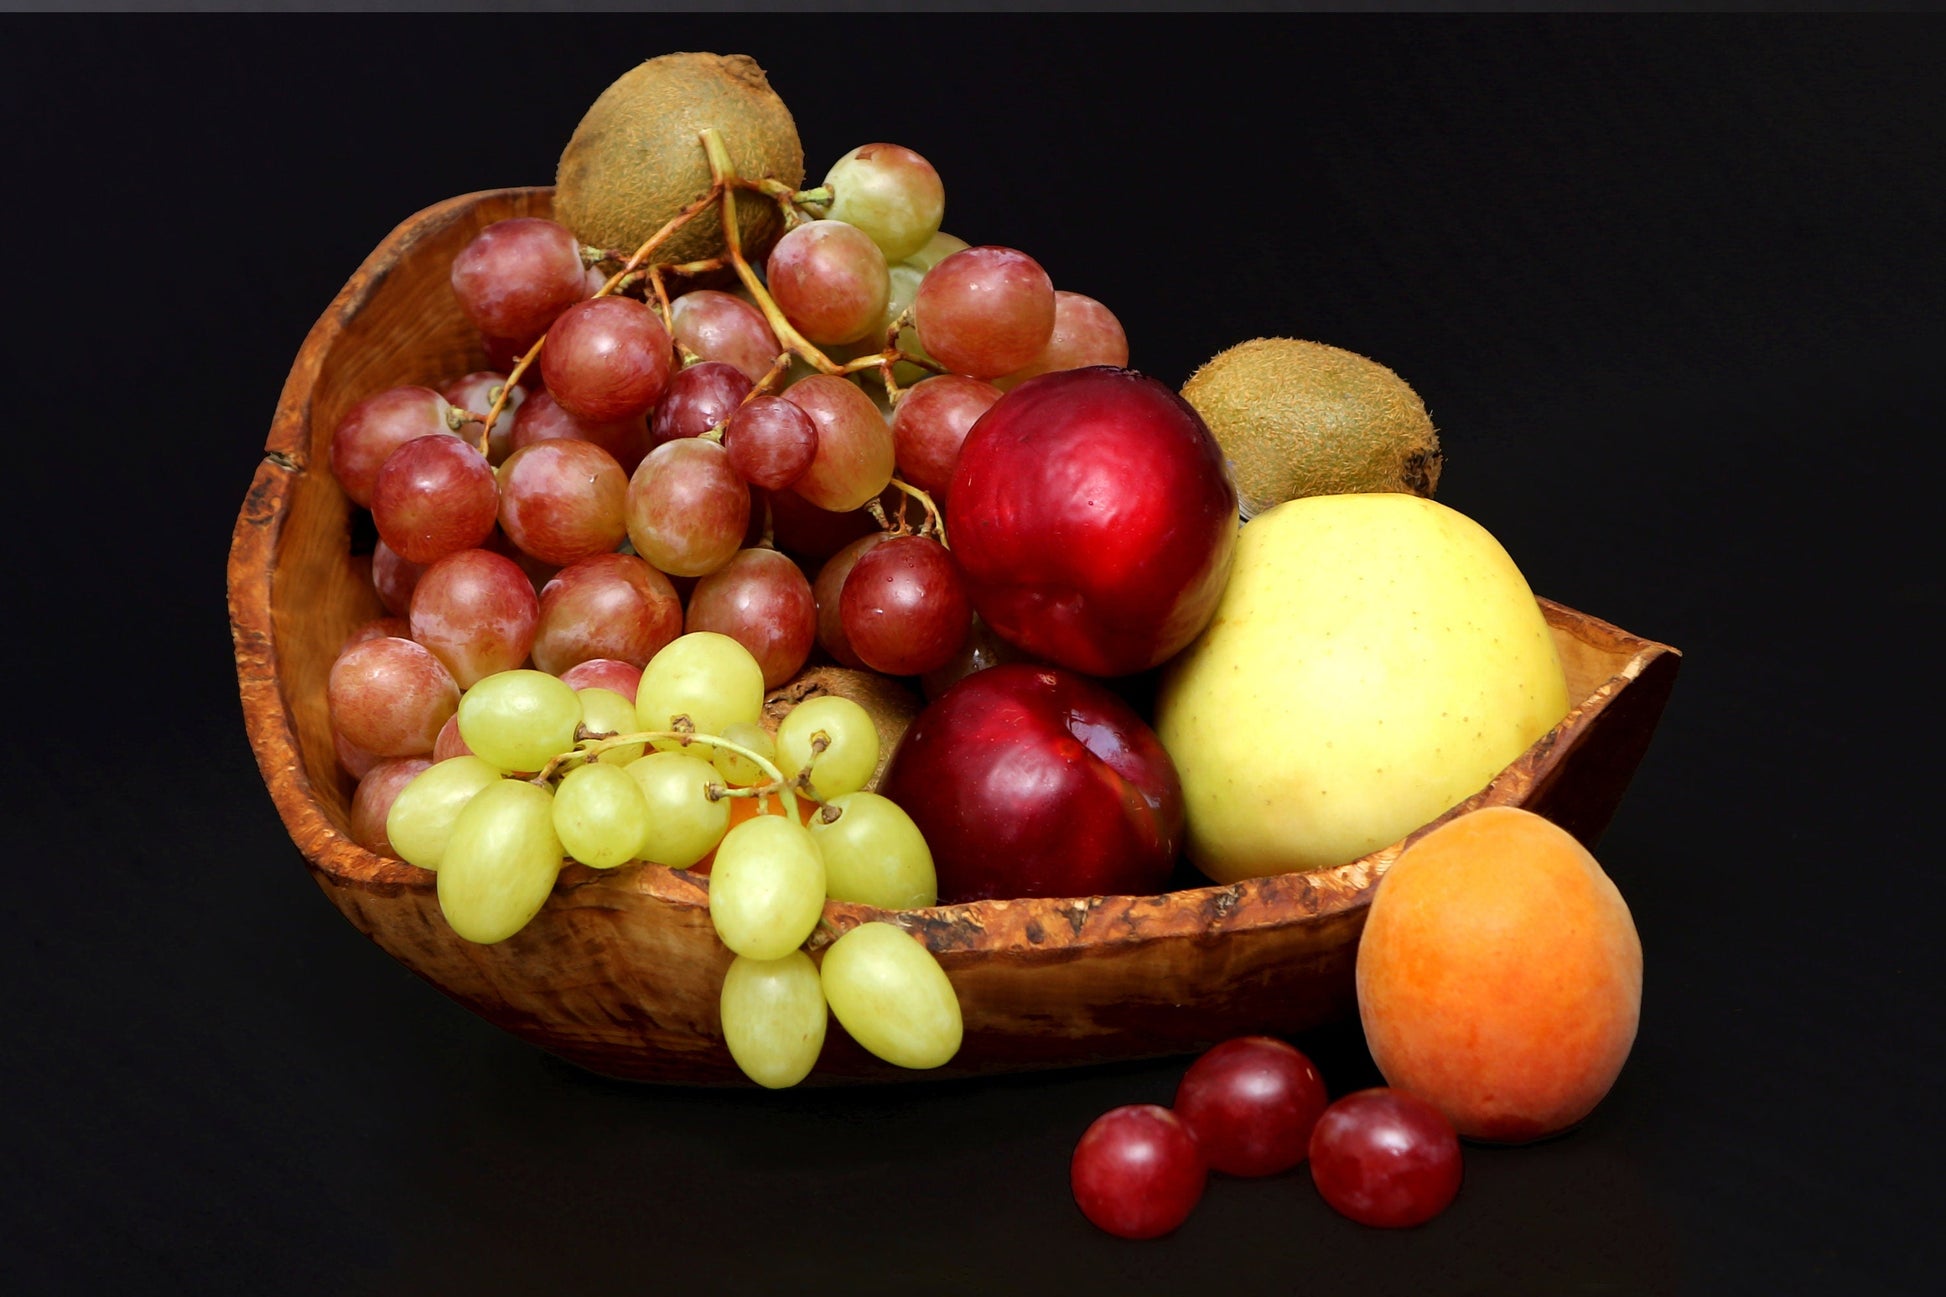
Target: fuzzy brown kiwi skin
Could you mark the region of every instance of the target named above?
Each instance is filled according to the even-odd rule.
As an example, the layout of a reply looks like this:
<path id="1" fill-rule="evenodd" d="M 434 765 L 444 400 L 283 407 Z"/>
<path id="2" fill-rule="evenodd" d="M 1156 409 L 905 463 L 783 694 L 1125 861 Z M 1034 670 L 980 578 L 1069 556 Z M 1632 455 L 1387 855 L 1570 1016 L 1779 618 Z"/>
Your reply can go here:
<path id="1" fill-rule="evenodd" d="M 586 245 L 631 253 L 712 184 L 700 130 L 715 127 L 740 175 L 749 180 L 768 176 L 797 189 L 804 181 L 803 153 L 794 120 L 756 61 L 746 56 L 680 51 L 650 59 L 617 78 L 590 106 L 563 150 L 557 167 L 554 215 Z M 652 256 L 653 262 L 675 264 L 718 256 L 724 249 L 720 219 L 714 211 L 698 214 Z M 759 263 L 783 230 L 775 201 L 745 192 L 736 197 L 740 237 L 745 255 Z"/>
<path id="2" fill-rule="evenodd" d="M 1246 518 L 1293 497 L 1333 493 L 1401 491 L 1431 498 L 1436 491 L 1444 463 L 1437 432 L 1421 398 L 1401 377 L 1376 361 L 1331 345 L 1290 338 L 1257 338 L 1227 348 L 1198 369 L 1181 390 L 1223 448 Z"/>

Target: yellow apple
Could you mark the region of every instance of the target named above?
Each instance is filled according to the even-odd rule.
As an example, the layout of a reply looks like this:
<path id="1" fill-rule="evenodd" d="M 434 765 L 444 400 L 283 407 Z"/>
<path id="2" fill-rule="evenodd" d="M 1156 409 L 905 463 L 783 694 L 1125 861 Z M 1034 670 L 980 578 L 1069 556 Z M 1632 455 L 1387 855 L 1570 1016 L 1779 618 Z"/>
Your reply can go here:
<path id="1" fill-rule="evenodd" d="M 1190 860 L 1217 881 L 1336 866 L 1394 842 L 1474 793 L 1563 718 L 1569 706 L 1565 676 L 1551 635 L 1527 581 L 1499 542 L 1480 525 L 1452 508 L 1415 495 L 1376 493 L 1303 497 L 1278 505 L 1243 525 L 1226 589 L 1208 628 L 1166 667 L 1156 705 L 1156 731 L 1178 768 L 1185 796 Z"/>

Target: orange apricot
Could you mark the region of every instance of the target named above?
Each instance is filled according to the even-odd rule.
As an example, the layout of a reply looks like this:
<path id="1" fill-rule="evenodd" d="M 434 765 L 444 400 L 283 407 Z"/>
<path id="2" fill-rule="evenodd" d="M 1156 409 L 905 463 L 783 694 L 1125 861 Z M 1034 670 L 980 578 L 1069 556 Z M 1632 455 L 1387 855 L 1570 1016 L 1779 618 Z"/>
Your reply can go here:
<path id="1" fill-rule="evenodd" d="M 1477 1140 L 1518 1144 L 1560 1132 L 1582 1121 L 1611 1089 L 1632 1047 L 1640 1015 L 1642 947 L 1627 904 L 1593 856 L 1566 831 L 1530 811 L 1498 806 L 1461 815 L 1413 843 L 1392 863 L 1374 894 L 1356 958 L 1357 999 L 1368 1049 L 1389 1085 L 1415 1093 L 1441 1109 L 1461 1135 Z"/>

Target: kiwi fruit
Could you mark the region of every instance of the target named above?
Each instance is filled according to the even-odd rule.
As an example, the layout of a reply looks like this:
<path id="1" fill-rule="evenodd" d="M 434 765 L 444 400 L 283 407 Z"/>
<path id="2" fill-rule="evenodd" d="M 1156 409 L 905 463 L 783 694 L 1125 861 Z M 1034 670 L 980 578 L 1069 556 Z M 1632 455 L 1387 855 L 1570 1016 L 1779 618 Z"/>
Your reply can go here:
<path id="1" fill-rule="evenodd" d="M 1253 339 L 1228 348 L 1201 366 L 1182 388 L 1182 396 L 1196 409 L 1222 448 L 1239 494 L 1242 516 L 1248 518 L 1286 500 L 1311 495 L 1371 492 L 1406 492 L 1432 498 L 1444 463 L 1436 431 L 1420 396 L 1393 371 L 1368 358 L 1328 344 L 1280 337 Z"/>
<path id="2" fill-rule="evenodd" d="M 617 78 L 590 106 L 565 146 L 557 167 L 554 216 L 586 244 L 630 254 L 711 187 L 711 174 L 700 131 L 715 127 L 739 176 L 746 179 L 773 178 L 796 189 L 804 182 L 803 150 L 792 116 L 754 59 L 745 56 L 681 51 L 648 59 Z M 759 263 L 782 232 L 782 219 L 775 201 L 746 191 L 736 197 L 739 237 L 745 256 Z M 657 263 L 676 264 L 714 257 L 725 251 L 720 216 L 712 210 L 691 218 L 651 259 Z"/>

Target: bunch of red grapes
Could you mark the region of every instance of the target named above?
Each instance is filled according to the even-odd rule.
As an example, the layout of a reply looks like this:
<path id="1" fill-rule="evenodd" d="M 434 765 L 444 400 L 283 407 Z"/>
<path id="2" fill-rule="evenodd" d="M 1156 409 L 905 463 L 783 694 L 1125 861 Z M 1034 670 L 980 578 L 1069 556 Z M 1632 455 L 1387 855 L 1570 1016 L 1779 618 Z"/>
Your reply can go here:
<path id="1" fill-rule="evenodd" d="M 708 629 L 735 638 L 760 662 L 767 688 L 789 681 L 818 653 L 845 666 L 925 679 L 933 693 L 988 652 L 946 537 L 947 493 L 960 445 L 975 420 L 1016 382 L 1045 371 L 1127 362 L 1127 339 L 1114 315 L 1093 298 L 1057 290 L 1038 262 L 1012 247 L 972 246 L 939 230 L 945 195 L 935 168 L 913 150 L 882 144 L 851 150 L 818 188 L 795 196 L 788 230 L 741 284 L 670 288 L 621 251 L 584 248 L 567 228 L 539 217 L 503 220 L 482 230 L 454 260 L 451 286 L 496 368 L 370 394 L 344 417 L 331 438 L 330 465 L 350 500 L 368 509 L 377 533 L 371 575 L 388 616 L 355 633 L 332 672 L 330 703 L 342 761 L 357 776 L 386 759 L 428 759 L 463 751 L 451 723 L 460 693 L 488 675 L 526 666 L 633 694 L 630 675 L 679 633 Z M 384 818 L 375 804 L 354 825 L 368 847 Z"/>

